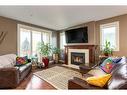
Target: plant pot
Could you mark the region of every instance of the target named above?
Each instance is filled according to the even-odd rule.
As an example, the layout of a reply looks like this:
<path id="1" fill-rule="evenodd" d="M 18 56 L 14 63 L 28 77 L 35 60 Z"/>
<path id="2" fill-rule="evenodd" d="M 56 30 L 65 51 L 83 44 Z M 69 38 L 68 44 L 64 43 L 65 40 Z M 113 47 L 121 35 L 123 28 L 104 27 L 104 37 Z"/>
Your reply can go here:
<path id="1" fill-rule="evenodd" d="M 58 63 L 59 57 L 59 55 L 57 54 L 53 54 L 53 59 L 55 63 Z"/>
<path id="2" fill-rule="evenodd" d="M 42 57 L 42 62 L 44 63 L 44 67 L 48 67 L 49 61 L 50 60 L 46 57 Z"/>
<path id="3" fill-rule="evenodd" d="M 108 53 L 104 53 L 105 56 L 109 56 L 109 54 Z"/>

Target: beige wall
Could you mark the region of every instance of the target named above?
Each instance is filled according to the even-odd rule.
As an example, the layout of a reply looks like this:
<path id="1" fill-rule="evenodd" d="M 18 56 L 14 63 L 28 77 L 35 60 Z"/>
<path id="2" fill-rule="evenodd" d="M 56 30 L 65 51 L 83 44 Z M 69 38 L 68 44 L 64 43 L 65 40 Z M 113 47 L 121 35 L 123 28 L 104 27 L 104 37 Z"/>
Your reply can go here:
<path id="1" fill-rule="evenodd" d="M 100 24 L 110 23 L 115 21 L 119 21 L 119 51 L 115 52 L 114 51 L 114 55 L 119 56 L 124 56 L 122 55 L 127 56 L 127 40 L 126 42 L 127 38 L 127 15 L 120 15 L 122 16 L 118 16 L 106 19 L 102 20 L 96 22 L 96 36 L 95 34 L 96 38 L 96 44 L 99 44 L 100 42 Z"/>
<path id="2" fill-rule="evenodd" d="M 17 41 L 17 25 L 16 27 L 17 23 L 15 21 L 8 19 L 6 19 L 2 17 L 0 17 L 0 32 L 5 31 L 7 31 L 7 34 L 5 38 L 1 44 L 0 45 L 0 55 L 5 54 L 12 53 L 16 53 L 17 49 L 17 43 L 16 45 Z"/>
<path id="3" fill-rule="evenodd" d="M 38 26 L 23 22 L 18 21 L 3 17 L 0 16 L 0 32 L 5 31 L 7 31 L 7 34 L 4 40 L 3 41 L 0 45 L 0 55 L 6 54 L 13 53 L 17 54 L 17 24 L 23 24 L 36 27 L 39 28 L 50 30 L 52 29 L 49 29 L 44 27 Z M 55 30 L 52 30 L 53 31 L 53 35 L 52 36 L 54 40 L 52 40 L 52 42 L 57 41 L 54 39 L 57 39 L 57 32 L 56 34 Z"/>

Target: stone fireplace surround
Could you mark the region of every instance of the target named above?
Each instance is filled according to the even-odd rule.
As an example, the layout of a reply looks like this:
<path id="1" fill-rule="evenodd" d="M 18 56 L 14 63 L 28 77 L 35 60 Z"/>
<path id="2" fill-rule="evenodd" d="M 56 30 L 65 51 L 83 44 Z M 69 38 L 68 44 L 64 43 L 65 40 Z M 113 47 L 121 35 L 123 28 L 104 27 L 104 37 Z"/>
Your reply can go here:
<path id="1" fill-rule="evenodd" d="M 85 63 L 87 64 L 84 64 L 88 66 L 91 64 L 89 63 L 94 63 L 95 58 L 94 57 L 95 45 L 66 45 L 65 48 L 65 64 L 70 65 L 73 67 L 77 67 L 79 66 L 75 66 L 71 64 L 71 52 L 74 52 L 85 53 Z"/>

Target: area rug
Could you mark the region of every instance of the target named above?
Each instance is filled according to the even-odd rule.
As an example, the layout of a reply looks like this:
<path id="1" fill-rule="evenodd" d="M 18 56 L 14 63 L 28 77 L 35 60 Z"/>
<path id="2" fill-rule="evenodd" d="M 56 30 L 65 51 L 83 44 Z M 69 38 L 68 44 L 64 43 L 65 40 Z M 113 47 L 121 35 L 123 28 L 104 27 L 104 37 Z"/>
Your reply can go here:
<path id="1" fill-rule="evenodd" d="M 82 77 L 80 73 L 78 71 L 72 70 L 64 67 L 58 66 L 53 67 L 48 69 L 46 69 L 42 71 L 36 72 L 33 74 L 40 78 L 46 81 L 56 88 L 57 89 L 68 89 L 68 80 L 74 78 L 72 77 L 77 77 L 81 78 Z"/>

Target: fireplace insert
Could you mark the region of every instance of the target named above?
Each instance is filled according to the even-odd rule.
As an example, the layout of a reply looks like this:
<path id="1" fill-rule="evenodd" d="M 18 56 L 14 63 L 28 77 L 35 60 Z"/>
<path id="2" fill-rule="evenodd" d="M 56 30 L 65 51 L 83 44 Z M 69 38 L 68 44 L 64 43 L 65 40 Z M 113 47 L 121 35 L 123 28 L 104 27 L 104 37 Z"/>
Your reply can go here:
<path id="1" fill-rule="evenodd" d="M 71 64 L 76 65 L 85 64 L 85 53 L 83 53 L 71 52 Z"/>

